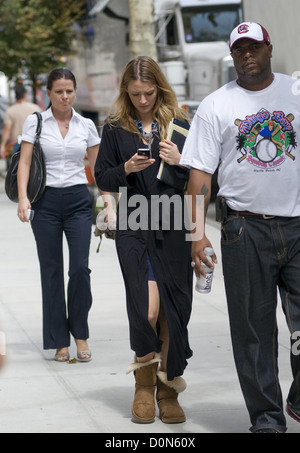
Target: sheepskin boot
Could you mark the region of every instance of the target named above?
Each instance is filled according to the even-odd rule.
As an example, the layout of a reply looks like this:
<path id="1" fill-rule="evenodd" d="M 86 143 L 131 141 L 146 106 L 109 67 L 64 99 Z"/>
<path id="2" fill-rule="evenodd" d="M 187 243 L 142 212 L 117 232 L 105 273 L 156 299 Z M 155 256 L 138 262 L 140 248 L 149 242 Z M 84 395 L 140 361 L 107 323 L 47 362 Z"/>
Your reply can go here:
<path id="1" fill-rule="evenodd" d="M 133 371 L 135 376 L 135 394 L 132 406 L 132 415 L 135 421 L 142 423 L 152 423 L 154 420 L 156 415 L 156 411 L 154 395 L 157 382 L 157 377 L 156 375 L 160 356 L 156 354 L 153 359 L 145 363 L 137 362 L 135 357 L 135 362 L 131 364 L 127 371 L 127 374 Z"/>
<path id="2" fill-rule="evenodd" d="M 185 380 L 181 377 L 175 377 L 171 382 L 167 378 L 167 373 L 162 371 L 158 371 L 157 374 L 158 378 L 157 383 L 157 392 L 156 397 L 159 409 L 159 415 L 163 423 L 181 423 L 186 421 L 185 413 L 181 407 L 178 402 L 178 393 L 182 392 L 186 389 L 186 384 Z"/>

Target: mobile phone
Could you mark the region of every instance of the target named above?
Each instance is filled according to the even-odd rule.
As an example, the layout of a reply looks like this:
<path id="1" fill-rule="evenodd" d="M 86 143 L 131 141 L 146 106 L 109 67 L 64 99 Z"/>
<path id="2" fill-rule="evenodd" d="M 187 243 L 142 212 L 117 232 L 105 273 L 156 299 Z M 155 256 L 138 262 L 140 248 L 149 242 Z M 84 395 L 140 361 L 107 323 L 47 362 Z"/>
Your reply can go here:
<path id="1" fill-rule="evenodd" d="M 28 211 L 28 220 L 31 221 L 33 220 L 34 215 L 34 211 L 29 209 L 28 209 L 27 213 Z"/>
<path id="2" fill-rule="evenodd" d="M 149 158 L 150 158 L 150 150 L 146 148 L 140 148 L 137 150 L 137 154 L 140 155 L 145 156 Z"/>
<path id="3" fill-rule="evenodd" d="M 220 222 L 224 222 L 226 220 L 227 216 L 227 208 L 226 201 L 223 197 L 219 196 L 218 195 L 215 201 L 216 217 L 216 221 Z"/>

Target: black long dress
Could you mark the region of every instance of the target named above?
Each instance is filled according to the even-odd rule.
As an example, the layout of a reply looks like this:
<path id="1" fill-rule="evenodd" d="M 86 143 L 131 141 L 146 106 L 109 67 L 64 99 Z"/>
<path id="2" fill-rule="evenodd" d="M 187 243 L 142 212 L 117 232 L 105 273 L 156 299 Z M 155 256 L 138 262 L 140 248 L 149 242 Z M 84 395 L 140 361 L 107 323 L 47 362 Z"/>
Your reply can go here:
<path id="1" fill-rule="evenodd" d="M 113 127 L 105 124 L 95 168 L 95 177 L 98 187 L 105 192 L 122 192 L 118 208 L 116 247 L 125 285 L 131 348 L 139 358 L 153 351 L 160 352 L 161 342 L 148 321 L 148 274 L 147 253 L 150 260 L 158 287 L 160 298 L 168 324 L 170 341 L 167 362 L 167 375 L 169 380 L 182 375 L 187 364 L 187 359 L 193 355 L 189 345 L 187 326 L 190 318 L 192 305 L 192 293 L 191 242 L 186 240 L 187 232 L 184 221 L 184 193 L 169 186 L 156 178 L 160 164 L 159 151 L 159 138 L 155 136 L 152 145 L 152 155 L 156 162 L 141 172 L 133 173 L 126 177 L 123 164 L 132 157 L 140 146 L 144 146 L 138 134 L 131 133 L 117 126 Z M 170 207 L 169 214 L 160 214 L 157 221 L 157 209 L 153 209 L 153 200 L 160 199 L 163 194 L 169 197 L 175 196 L 180 203 L 166 203 Z M 170 220 L 170 226 L 164 225 L 163 220 Z M 182 221 L 182 227 L 177 230 L 180 217 Z M 151 229 L 151 221 L 155 216 L 155 222 Z M 161 212 L 169 211 L 164 207 Z M 136 222 L 140 228 L 135 227 Z"/>

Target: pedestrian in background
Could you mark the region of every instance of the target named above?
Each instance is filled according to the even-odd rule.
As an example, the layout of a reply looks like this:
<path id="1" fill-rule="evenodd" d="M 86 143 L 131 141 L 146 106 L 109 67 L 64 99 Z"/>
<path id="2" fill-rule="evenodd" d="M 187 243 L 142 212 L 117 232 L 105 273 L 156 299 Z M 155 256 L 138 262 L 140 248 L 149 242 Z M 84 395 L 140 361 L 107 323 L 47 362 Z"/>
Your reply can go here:
<path id="1" fill-rule="evenodd" d="M 300 110 L 299 96 L 295 90 L 296 79 L 282 74 L 274 74 L 271 69 L 272 45 L 267 31 L 260 24 L 247 22 L 239 25 L 231 32 L 229 44 L 238 78 L 208 96 L 200 105 L 193 120 L 182 155 L 181 163 L 191 168 L 188 193 L 194 197 L 200 193 L 205 194 L 206 209 L 210 200 L 211 178 L 220 161 L 218 175 L 219 191 L 217 204 L 221 226 L 221 246 L 223 270 L 229 315 L 234 357 L 241 386 L 251 420 L 251 431 L 257 433 L 281 433 L 286 431 L 286 421 L 278 375 L 278 336 L 276 316 L 277 294 L 279 289 L 283 308 L 291 335 L 291 361 L 293 380 L 288 396 L 286 410 L 296 421 L 300 422 L 300 357 L 297 345 L 300 329 L 300 158 L 299 150 Z M 202 239 L 193 243 L 192 254 L 197 276 L 204 273 L 202 264 L 212 267 L 204 253 L 204 248 L 212 245 L 205 235 Z"/>
<path id="2" fill-rule="evenodd" d="M 97 154 L 100 140 L 94 123 L 78 114 L 73 108 L 76 92 L 76 81 L 74 76 L 67 68 L 53 69 L 48 78 L 47 91 L 51 106 L 42 114 L 42 129 L 40 141 L 45 156 L 46 166 L 46 187 L 41 199 L 31 205 L 27 197 L 27 185 L 37 122 L 36 115 L 30 115 L 25 122 L 22 135 L 21 155 L 18 172 L 19 201 L 18 214 L 22 222 L 28 221 L 28 209 L 34 210 L 34 217 L 31 224 L 36 241 L 41 273 L 43 304 L 43 327 L 44 349 L 57 349 L 55 359 L 62 362 L 69 361 L 70 333 L 77 343 L 77 356 L 80 361 L 87 361 L 91 359 L 91 352 L 88 347 L 87 340 L 89 336 L 88 315 L 92 302 L 90 283 L 90 270 L 88 266 L 92 221 L 92 198 L 88 189 L 84 163 L 84 159 L 87 152 L 92 174 Z M 69 250 L 69 278 L 67 292 L 67 308 L 65 297 L 63 252 L 63 233 L 66 238 Z"/>
<path id="3" fill-rule="evenodd" d="M 186 117 L 178 107 L 175 95 L 158 65 L 150 57 L 139 57 L 130 61 L 124 71 L 120 85 L 120 92 L 111 115 L 107 119 L 104 128 L 95 169 L 95 176 L 98 187 L 105 192 L 121 192 L 126 188 L 128 200 L 124 215 L 127 219 L 125 228 L 120 228 L 120 208 L 117 219 L 116 246 L 125 284 L 130 333 L 131 348 L 135 353 L 135 361 L 127 371 L 135 371 L 136 390 L 132 407 L 132 414 L 135 420 L 142 423 L 151 423 L 156 415 L 154 395 L 157 386 L 156 396 L 162 421 L 168 423 L 185 422 L 185 413 L 177 401 L 178 393 L 184 390 L 186 381 L 181 377 L 192 354 L 189 345 L 187 327 L 190 318 L 192 301 L 192 270 L 190 264 L 191 244 L 184 239 L 187 231 L 183 228 L 175 230 L 174 219 L 176 214 L 183 218 L 183 191 L 174 188 L 157 179 L 157 175 L 162 158 L 172 166 L 177 166 L 181 156 L 176 145 L 168 141 L 162 142 L 167 135 L 169 123 L 174 117 L 182 121 L 186 121 Z M 175 213 L 170 209 L 170 228 L 163 230 L 160 217 L 158 230 L 151 229 L 151 212 L 150 201 L 152 195 L 164 195 L 168 199 L 176 194 L 182 200 L 182 209 Z M 147 206 L 148 223 L 145 227 L 131 228 L 128 219 L 133 211 L 132 204 L 137 195 L 141 195 Z M 137 154 L 137 149 L 151 147 L 151 157 Z"/>
<path id="4" fill-rule="evenodd" d="M 14 153 L 20 148 L 19 139 L 21 135 L 23 126 L 25 121 L 27 117 L 35 112 L 40 112 L 41 108 L 37 104 L 27 101 L 27 93 L 25 87 L 20 84 L 15 87 L 15 104 L 9 107 L 5 113 L 4 124 L 2 132 L 0 151 L 0 156 L 5 159 L 6 155 L 6 148 L 8 143 L 11 142 L 12 144 L 12 153 Z"/>

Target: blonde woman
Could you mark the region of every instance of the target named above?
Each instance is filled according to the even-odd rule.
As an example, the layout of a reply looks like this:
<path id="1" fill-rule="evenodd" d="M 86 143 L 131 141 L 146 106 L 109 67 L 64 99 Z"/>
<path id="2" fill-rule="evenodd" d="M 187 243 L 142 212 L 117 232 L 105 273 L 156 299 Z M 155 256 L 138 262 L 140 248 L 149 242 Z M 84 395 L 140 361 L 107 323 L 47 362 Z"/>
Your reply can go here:
<path id="1" fill-rule="evenodd" d="M 138 57 L 127 64 L 121 80 L 119 95 L 105 124 L 95 168 L 95 177 L 100 190 L 108 192 L 121 192 L 121 196 L 118 211 L 116 239 L 116 247 L 125 283 L 131 347 L 135 354 L 135 361 L 128 369 L 135 372 L 136 390 L 132 408 L 133 419 L 142 423 L 154 422 L 156 413 L 154 395 L 157 386 L 156 396 L 162 421 L 168 423 L 185 422 L 185 415 L 177 400 L 178 393 L 186 388 L 182 376 L 192 352 L 189 346 L 187 328 L 192 306 L 192 276 L 190 243 L 185 240 L 186 231 L 184 227 L 175 230 L 174 220 L 183 218 L 183 191 L 174 188 L 157 179 L 158 170 L 162 160 L 175 167 L 179 178 L 188 178 L 187 170 L 178 166 L 180 154 L 176 145 L 165 139 L 170 122 L 174 117 L 182 121 L 188 120 L 177 104 L 176 96 L 156 62 L 148 57 Z M 168 213 L 162 205 L 163 214 L 153 219 L 153 200 L 163 195 L 167 201 Z M 150 157 L 138 153 L 139 148 L 148 148 L 151 152 Z M 174 194 L 181 202 L 174 207 L 169 201 Z M 164 216 L 168 216 L 169 227 L 163 227 Z M 140 203 L 140 215 L 137 214 L 137 198 Z"/>

